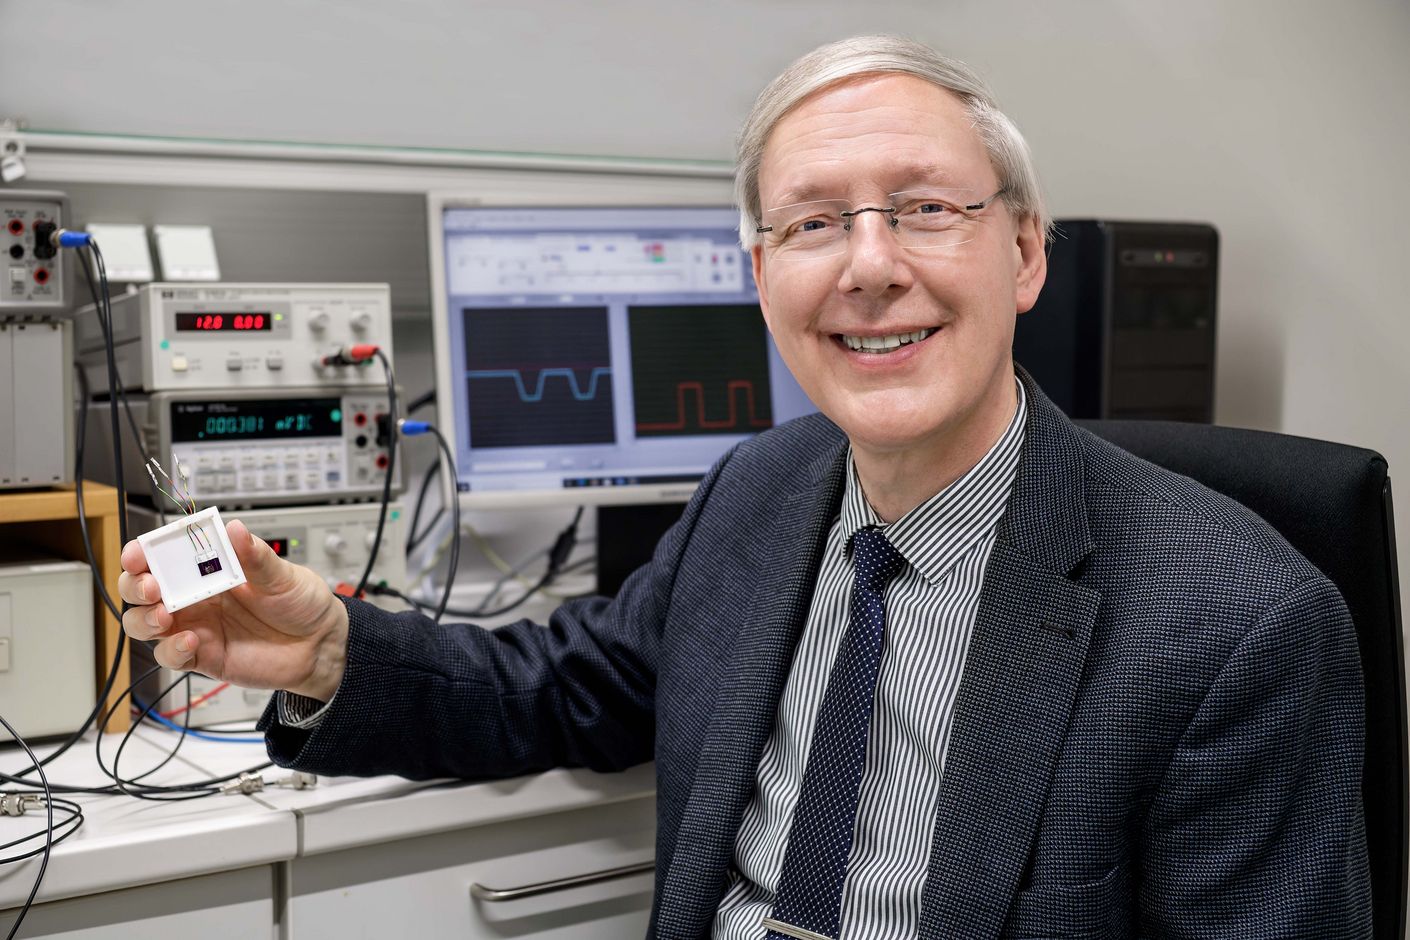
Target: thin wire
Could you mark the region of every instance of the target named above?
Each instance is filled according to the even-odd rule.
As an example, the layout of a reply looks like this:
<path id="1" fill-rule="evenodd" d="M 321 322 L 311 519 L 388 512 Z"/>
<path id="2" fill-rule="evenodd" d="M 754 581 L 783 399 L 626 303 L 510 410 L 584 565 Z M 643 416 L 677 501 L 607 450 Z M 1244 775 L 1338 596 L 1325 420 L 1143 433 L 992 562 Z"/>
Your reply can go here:
<path id="1" fill-rule="evenodd" d="M 100 746 L 98 750 L 99 765 L 115 783 L 120 791 L 136 798 L 159 802 L 201 798 L 219 793 L 218 785 L 238 777 L 244 773 L 257 773 L 273 765 L 268 761 L 237 772 L 193 783 L 166 786 L 144 785 L 139 788 L 130 788 L 132 780 L 121 779 L 116 773 L 122 752 L 141 723 L 150 716 L 157 702 L 163 698 L 180 682 L 190 677 L 187 673 L 171 683 L 146 706 L 124 734 L 110 771 L 102 762 Z M 154 666 L 126 688 L 114 704 L 114 710 L 133 694 L 138 684 L 161 667 Z M 184 734 L 178 742 L 177 747 L 186 739 Z M 111 714 L 104 717 L 104 728 Z M 174 749 L 169 759 L 176 753 Z"/>
<path id="2" fill-rule="evenodd" d="M 449 498 L 452 507 L 453 525 L 453 537 L 450 550 L 451 554 L 441 600 L 436 610 L 433 620 L 438 624 L 446 610 L 458 569 L 460 550 L 460 534 L 461 516 L 460 503 L 456 486 L 457 475 L 453 455 L 445 438 L 441 431 L 433 425 L 428 425 L 428 430 L 435 436 L 441 455 L 445 462 L 445 475 L 450 489 Z"/>
<path id="3" fill-rule="evenodd" d="M 126 633 L 120 629 L 112 664 L 92 709 L 80 727 L 66 740 L 43 760 L 44 765 L 54 761 L 78 742 L 93 724 L 116 681 L 126 644 Z M 82 493 L 82 473 L 76 473 L 75 493 L 78 501 L 77 510 L 82 535 L 90 566 L 100 586 L 100 592 L 116 620 L 121 621 L 121 612 L 103 585 L 96 561 L 88 528 Z M 78 256 L 82 262 L 94 300 L 108 355 L 110 388 L 115 378 L 113 343 L 110 319 L 104 315 L 104 308 L 86 256 L 80 251 Z M 32 787 L 38 785 L 22 778 L 39 766 L 33 765 L 12 775 L 0 774 L 0 779 Z M 126 506 L 125 485 L 119 473 L 116 484 L 118 507 Z M 127 516 L 125 510 L 118 513 L 120 537 L 125 545 L 127 535 Z M 103 279 L 103 298 L 107 297 L 106 271 L 100 269 Z M 76 450 L 76 465 L 81 465 L 80 453 L 82 445 L 81 441 Z M 94 244 L 95 262 L 101 264 L 101 255 Z M 110 408 L 116 429 L 116 405 Z M 121 470 L 120 457 L 115 456 L 115 467 Z M 115 437 L 115 452 L 120 450 L 120 442 Z M 87 388 L 85 374 L 83 387 Z"/>
<path id="4" fill-rule="evenodd" d="M 86 405 L 90 390 L 86 372 L 80 365 L 76 372 L 85 402 L 84 406 L 79 409 L 74 479 L 75 483 L 76 509 L 81 535 L 93 580 L 105 605 L 114 618 L 120 620 L 121 612 L 109 593 L 100 573 L 88 528 L 83 493 L 85 446 L 88 409 Z M 93 713 L 96 717 L 97 705 Z"/>
<path id="5" fill-rule="evenodd" d="M 156 490 L 177 505 L 183 514 L 192 514 L 195 510 L 195 506 L 189 497 L 183 498 L 177 495 L 179 488 L 154 457 L 146 460 L 145 468 Z M 170 490 L 163 486 L 156 476 L 158 472 L 172 485 Z"/>
<path id="6" fill-rule="evenodd" d="M 445 506 L 439 507 L 429 520 L 424 531 L 420 530 L 419 524 L 427 495 L 431 484 L 441 471 L 441 462 L 439 458 L 430 465 L 423 476 L 408 531 L 410 532 L 406 547 L 408 553 L 414 550 L 430 533 L 443 515 Z"/>
<path id="7" fill-rule="evenodd" d="M 545 547 L 538 549 L 523 559 L 511 570 L 502 574 L 480 601 L 478 607 L 483 609 L 497 600 L 501 592 L 510 581 L 521 581 L 526 587 L 533 582 L 519 578 L 522 572 L 531 564 L 540 558 L 549 555 L 550 549 Z"/>
<path id="8" fill-rule="evenodd" d="M 214 688 L 193 699 L 190 699 L 188 686 L 188 701 L 186 705 L 168 711 L 155 713 L 165 718 L 173 718 L 217 696 L 232 685 L 228 682 L 222 682 Z"/>
<path id="9" fill-rule="evenodd" d="M 121 741 L 110 772 L 103 762 L 101 751 L 101 735 L 95 746 L 96 758 L 100 768 L 116 785 L 118 790 L 130 796 L 137 795 L 128 791 L 127 787 L 135 784 L 139 781 L 154 774 L 176 757 L 184 741 L 184 737 L 178 740 L 172 750 L 156 765 L 135 777 L 128 779 L 121 778 L 117 772 L 121 755 L 137 723 L 132 723 Z M 104 718 L 99 732 L 106 732 L 107 724 L 112 714 L 116 713 L 123 699 L 130 695 L 136 687 L 159 670 L 161 666 L 153 666 L 131 683 Z M 189 674 L 185 674 L 170 684 L 157 699 L 160 700 L 181 682 L 186 680 L 189 697 Z"/>
<path id="10" fill-rule="evenodd" d="M 82 825 L 85 819 L 81 805 L 73 801 L 60 797 L 53 797 L 52 802 L 55 807 L 70 814 L 54 824 L 55 834 L 52 845 L 57 846 Z M 0 845 L 0 850 L 5 850 L 43 836 L 48 832 L 47 827 Z M 0 866 L 25 860 L 43 852 L 43 846 L 19 855 L 0 858 Z M 43 797 L 43 790 L 9 791 L 15 796 L 35 795 Z M 64 825 L 71 827 L 61 834 L 56 834 Z"/>
<path id="11" fill-rule="evenodd" d="M 381 506 L 374 538 L 363 573 L 356 586 L 353 596 L 361 596 L 366 589 L 381 546 L 391 492 L 392 481 L 396 465 L 399 415 L 395 376 L 390 360 L 380 348 L 374 353 L 383 365 L 386 378 L 389 405 L 388 452 L 388 461 L 385 471 Z"/>
<path id="12" fill-rule="evenodd" d="M 30 892 L 6 939 L 13 940 L 33 903 L 46 872 L 52 850 L 54 838 L 53 793 L 41 764 L 30 747 L 2 715 L 0 722 L 26 753 L 39 773 L 46 806 L 47 826 L 41 864 Z"/>

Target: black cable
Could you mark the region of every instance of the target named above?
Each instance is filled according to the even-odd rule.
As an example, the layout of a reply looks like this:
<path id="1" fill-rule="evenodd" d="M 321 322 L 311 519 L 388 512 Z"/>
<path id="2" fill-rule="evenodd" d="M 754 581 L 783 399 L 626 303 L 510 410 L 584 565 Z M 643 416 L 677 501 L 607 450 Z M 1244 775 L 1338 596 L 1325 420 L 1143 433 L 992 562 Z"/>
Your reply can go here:
<path id="1" fill-rule="evenodd" d="M 406 548 L 409 554 L 424 539 L 439 521 L 444 513 L 444 507 L 439 508 L 428 523 L 426 530 L 418 533 L 419 522 L 430 484 L 440 471 L 440 460 L 433 462 L 424 475 L 417 499 L 409 528 L 409 536 Z M 434 389 L 413 400 L 406 411 L 408 417 L 422 408 L 436 402 L 436 393 Z"/>
<path id="2" fill-rule="evenodd" d="M 381 362 L 386 375 L 389 407 L 387 432 L 388 442 L 388 462 L 386 467 L 381 504 L 376 531 L 364 571 L 355 588 L 354 596 L 361 596 L 366 589 L 381 545 L 391 494 L 393 476 L 395 471 L 399 430 L 398 402 L 394 372 L 389 359 L 379 347 L 374 353 Z"/>
<path id="3" fill-rule="evenodd" d="M 156 698 L 160 702 L 176 684 L 184 684 L 187 697 L 187 707 L 181 728 L 181 734 L 169 753 L 157 764 L 143 773 L 124 781 L 128 783 L 135 783 L 158 772 L 175 758 L 185 741 L 190 728 L 191 672 L 184 672 Z M 150 670 L 137 680 L 132 687 L 139 685 L 156 670 Z M 120 744 L 118 755 L 114 757 L 113 769 L 116 773 L 122 749 Z M 129 734 L 137 722 L 133 721 L 129 726 Z M 125 745 L 127 739 L 125 735 L 122 745 Z"/>
<path id="4" fill-rule="evenodd" d="M 108 361 L 109 401 L 114 434 L 114 457 L 119 505 L 126 506 L 126 494 L 121 463 L 121 441 L 117 413 L 119 399 L 126 400 L 115 368 L 110 296 L 104 261 L 95 243 L 92 248 L 102 288 L 101 297 L 87 257 L 80 251 L 78 255 L 84 269 L 105 343 Z M 107 677 L 93 709 L 80 728 L 42 761 L 13 774 L 0 773 L 0 780 L 31 787 L 36 785 L 23 777 L 36 769 L 40 772 L 41 782 L 48 786 L 42 767 L 66 752 L 92 727 L 115 683 L 125 648 L 126 633 L 120 629 L 117 649 Z M 128 604 L 119 609 L 101 581 L 88 527 L 82 493 L 84 439 L 86 435 L 86 403 L 80 421 L 84 435 L 77 444 L 75 483 L 80 530 L 90 565 L 107 608 L 119 621 Z M 135 681 L 103 716 L 95 746 L 99 766 L 107 772 L 101 757 L 101 736 L 116 709 L 146 675 Z M 98 788 L 57 785 L 50 788 L 73 793 L 112 793 L 119 791 L 113 787 Z M 129 406 L 127 412 L 138 448 L 145 454 L 145 449 Z M 182 744 L 179 739 L 174 749 L 159 766 L 132 780 L 140 780 L 173 759 Z M 119 512 L 119 525 L 123 545 L 128 541 L 126 512 Z M 86 373 L 80 369 L 77 374 L 84 389 L 85 400 L 90 394 Z M 133 782 L 114 779 L 120 785 Z"/>
<path id="5" fill-rule="evenodd" d="M 115 481 L 120 506 L 126 506 L 125 474 L 123 466 L 120 427 L 118 409 L 119 398 L 117 369 L 115 356 L 109 283 L 104 259 L 96 240 L 90 240 L 89 248 L 94 257 L 102 293 L 102 310 L 105 323 L 105 348 L 108 372 L 111 428 L 114 450 L 113 454 Z M 126 545 L 129 535 L 125 511 L 118 514 L 121 544 Z"/>
<path id="6" fill-rule="evenodd" d="M 109 382 L 111 390 L 115 377 L 113 332 L 111 328 L 110 305 L 105 269 L 95 242 L 92 247 L 102 283 L 102 298 L 94 284 L 87 258 L 81 251 L 77 254 L 83 265 L 91 289 L 104 338 L 109 365 Z M 126 634 L 119 626 L 117 647 L 107 676 L 93 708 L 79 729 L 43 760 L 45 764 L 54 761 L 78 742 L 93 724 L 116 680 L 125 648 Z M 89 563 L 106 604 L 121 625 L 121 613 L 102 583 L 88 529 L 82 493 L 82 473 L 75 473 L 75 488 L 80 529 Z M 126 492 L 122 477 L 120 457 L 120 438 L 115 437 L 115 465 L 117 469 L 116 482 L 120 536 L 123 546 L 127 542 Z M 38 767 L 32 766 L 10 775 L 0 774 L 0 779 L 35 787 L 34 782 L 21 779 Z M 109 407 L 114 431 L 118 430 L 116 401 Z M 82 441 L 76 445 L 76 463 L 81 463 Z M 86 435 L 86 413 L 83 430 Z"/>
<path id="7" fill-rule="evenodd" d="M 457 478 L 453 454 L 444 435 L 433 425 L 428 425 L 429 432 L 435 436 L 440 452 L 445 461 L 447 479 L 451 482 L 452 530 L 449 563 L 441 600 L 433 619 L 438 624 L 446 610 L 458 569 L 461 538 L 461 514 L 459 498 L 455 488 L 455 482 Z"/>
<path id="8" fill-rule="evenodd" d="M 111 424 L 114 446 L 114 473 L 119 505 L 125 507 L 126 503 L 125 476 L 122 461 L 121 437 L 118 416 L 118 401 L 126 402 L 125 391 L 120 387 L 115 360 L 111 299 L 105 261 L 96 241 L 90 239 L 89 244 L 98 273 L 99 283 L 102 289 L 102 317 L 108 373 Z M 119 756 L 142 719 L 155 707 L 155 702 L 147 707 L 140 718 L 130 725 L 119 747 Z M 104 731 L 113 712 L 131 694 L 138 683 L 130 684 L 105 717 L 102 726 Z M 123 545 L 127 544 L 129 537 L 126 511 L 119 513 L 120 538 Z M 114 678 L 123 652 L 125 631 L 120 630 L 118 646 L 113 669 L 110 679 Z M 396 406 L 395 389 L 392 383 L 390 364 L 379 350 L 377 354 L 382 360 L 388 372 L 392 410 Z M 115 757 L 112 778 L 118 786 L 130 795 L 135 795 L 128 790 L 127 783 L 116 775 L 118 757 Z M 181 789 L 187 791 L 204 785 L 194 784 L 181 787 L 157 787 L 145 786 L 144 789 L 166 791 Z M 139 448 L 145 451 L 128 403 L 127 410 Z M 95 751 L 101 768 L 101 732 L 95 742 Z M 393 448 L 387 471 L 389 485 L 396 455 Z M 383 517 L 385 514 L 389 486 L 384 488 Z M 109 690 L 105 688 L 99 699 L 100 704 L 105 700 Z M 175 750 L 181 746 L 179 740 L 168 760 L 175 756 Z M 272 763 L 266 763 L 256 768 L 251 773 L 268 766 Z M 233 777 L 226 777 L 212 782 L 222 782 Z M 129 606 L 124 602 L 123 609 L 124 614 Z M 142 796 L 147 800 L 154 797 Z M 189 712 L 186 719 L 189 725 Z M 184 731 L 181 740 L 185 737 Z"/>
<path id="9" fill-rule="evenodd" d="M 117 381 L 117 391 L 135 445 L 143 461 L 144 467 L 152 461 L 146 446 L 144 438 L 137 423 L 123 383 L 119 375 Z M 110 320 L 105 316 L 98 289 L 86 256 L 80 253 L 79 258 L 83 266 L 86 279 L 98 318 L 106 340 L 111 332 Z M 81 363 L 75 362 L 74 367 L 83 389 L 84 404 L 81 410 L 80 425 L 86 428 L 87 401 L 92 397 L 86 369 Z M 155 480 L 149 478 L 148 491 L 160 524 L 164 525 L 167 521 L 163 503 L 157 491 Z M 85 436 L 81 434 L 77 442 L 78 460 L 83 461 L 81 455 L 86 443 Z M 112 443 L 115 448 L 122 446 L 119 440 Z"/>
<path id="10" fill-rule="evenodd" d="M 199 796 L 209 796 L 219 792 L 218 785 L 238 778 L 241 774 L 258 772 L 272 766 L 272 762 L 266 762 L 233 773 L 187 783 L 170 785 L 137 784 L 138 781 L 166 765 L 175 756 L 176 748 L 155 767 L 133 778 L 121 778 L 116 775 L 119 757 L 110 771 L 101 755 L 101 732 L 105 731 L 109 721 L 147 678 L 163 667 L 156 665 L 141 674 L 121 692 L 111 708 L 104 713 L 99 724 L 100 733 L 95 750 L 100 769 L 114 784 L 94 787 L 59 784 L 49 784 L 54 792 L 102 795 L 116 795 L 125 793 L 133 798 L 161 801 L 168 798 L 149 794 L 194 793 Z M 190 681 L 190 673 L 183 673 L 161 691 L 151 705 L 145 707 L 132 722 L 119 745 L 119 755 L 136 730 L 148 717 L 159 701 L 166 697 L 177 684 Z M 0 779 L 24 786 L 34 786 L 29 782 L 0 772 Z M 189 730 L 189 708 L 184 726 Z"/>
<path id="11" fill-rule="evenodd" d="M 134 779 L 124 779 L 117 777 L 116 772 L 121 752 L 131 737 L 156 706 L 178 683 L 187 677 L 183 674 L 161 691 L 141 712 L 131 723 L 122 740 L 111 771 L 102 763 L 101 746 L 97 749 L 99 765 L 116 785 L 115 789 L 107 792 L 119 791 L 136 798 L 152 801 L 172 801 L 175 797 L 158 796 L 154 794 L 188 794 L 187 799 L 213 795 L 219 793 L 219 784 L 236 779 L 244 773 L 256 773 L 273 765 L 270 760 L 234 773 L 188 783 L 172 785 L 155 785 L 147 784 L 133 787 Z M 104 727 L 111 716 L 132 694 L 136 687 L 150 675 L 163 667 L 154 666 L 133 682 L 120 694 L 109 714 L 104 716 Z M 187 723 L 189 727 L 189 709 Z"/>
<path id="12" fill-rule="evenodd" d="M 441 469 L 441 462 L 439 458 L 429 466 L 423 477 L 414 508 L 409 527 L 410 534 L 406 546 L 407 554 L 411 552 L 429 535 L 444 513 L 444 506 L 438 508 L 429 521 L 424 531 L 420 530 L 419 523 L 424 504 L 431 484 L 439 474 Z"/>
<path id="13" fill-rule="evenodd" d="M 157 705 L 163 699 L 180 683 L 185 682 L 189 691 L 189 673 L 182 673 L 148 704 L 137 719 L 131 721 L 120 742 L 114 757 L 111 772 L 102 764 L 101 747 L 98 748 L 98 763 L 124 794 L 135 798 L 149 800 L 184 800 L 209 795 L 212 791 L 210 787 L 194 788 L 180 797 L 154 797 L 133 788 L 142 779 L 158 771 L 172 759 L 186 739 L 186 734 L 189 727 L 189 709 L 185 715 L 181 733 L 171 752 L 156 766 L 133 778 L 123 778 L 119 773 L 119 767 L 123 752 L 140 724 Z M 125 699 L 136 686 L 163 667 L 157 665 L 148 670 L 135 682 L 131 684 L 124 694 Z"/>
<path id="14" fill-rule="evenodd" d="M 113 601 L 101 576 L 87 522 L 83 490 L 86 428 L 87 422 L 87 400 L 89 396 L 88 378 L 82 366 L 76 366 L 76 372 L 85 402 L 80 409 L 77 421 L 74 478 L 75 478 L 76 510 L 82 540 L 93 581 L 108 611 L 116 618 L 120 618 L 121 614 L 117 604 Z"/>
<path id="15" fill-rule="evenodd" d="M 558 534 L 553 544 L 548 550 L 549 560 L 544 574 L 518 598 L 509 604 L 493 609 L 478 608 L 471 610 L 444 608 L 441 612 L 464 618 L 485 618 L 503 615 L 520 607 L 564 570 L 564 566 L 576 543 L 576 532 L 585 508 L 579 505 L 571 522 Z M 424 613 L 432 609 L 430 605 L 415 599 L 385 585 L 379 585 L 371 589 L 373 594 L 382 594 L 395 597 L 413 606 Z"/>
<path id="16" fill-rule="evenodd" d="M 0 722 L 25 752 L 40 775 L 46 808 L 47 824 L 45 840 L 40 867 L 30 892 L 16 919 L 6 939 L 13 940 L 33 903 L 46 872 L 52 850 L 54 833 L 53 802 L 53 793 L 41 764 L 28 744 L 20 736 L 4 717 L 0 715 Z"/>
<path id="17" fill-rule="evenodd" d="M 54 825 L 54 834 L 51 846 L 58 846 L 82 825 L 86 818 L 79 803 L 60 797 L 52 797 L 52 806 L 69 814 L 66 818 L 57 821 Z M 48 831 L 47 827 L 0 845 L 0 850 L 9 849 L 39 837 L 45 837 Z M 19 855 L 0 857 L 0 865 L 16 863 L 43 853 L 43 846 Z M 43 790 L 9 791 L 8 795 L 23 796 L 38 796 L 43 798 Z M 59 830 L 66 826 L 70 827 L 60 834 Z"/>
<path id="18" fill-rule="evenodd" d="M 552 579 L 544 576 L 513 602 L 500 608 L 488 610 L 481 609 L 471 610 L 448 608 L 443 612 L 452 616 L 469 619 L 494 617 L 507 613 L 521 606 Z M 371 588 L 371 593 L 392 596 L 415 608 L 429 617 L 433 609 L 431 604 L 421 601 L 385 585 L 378 585 Z"/>

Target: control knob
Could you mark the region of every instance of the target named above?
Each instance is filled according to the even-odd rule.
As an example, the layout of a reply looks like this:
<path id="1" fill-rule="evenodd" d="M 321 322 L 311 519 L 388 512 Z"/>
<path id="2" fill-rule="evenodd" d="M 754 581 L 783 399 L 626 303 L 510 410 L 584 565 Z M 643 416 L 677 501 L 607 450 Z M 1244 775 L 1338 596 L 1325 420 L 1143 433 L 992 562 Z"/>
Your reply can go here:
<path id="1" fill-rule="evenodd" d="M 343 554 L 347 548 L 346 540 L 339 534 L 334 533 L 327 536 L 324 543 L 324 547 L 327 554 L 335 556 Z"/>

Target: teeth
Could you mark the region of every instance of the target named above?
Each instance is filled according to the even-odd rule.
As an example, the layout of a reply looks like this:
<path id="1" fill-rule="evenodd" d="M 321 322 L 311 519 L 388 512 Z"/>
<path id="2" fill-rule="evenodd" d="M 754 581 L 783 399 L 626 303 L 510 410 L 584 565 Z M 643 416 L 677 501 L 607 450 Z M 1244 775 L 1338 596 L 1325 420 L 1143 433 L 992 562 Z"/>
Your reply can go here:
<path id="1" fill-rule="evenodd" d="M 927 328 L 918 331 L 879 337 L 875 336 L 860 337 L 847 335 L 843 335 L 844 343 L 851 349 L 855 351 L 865 351 L 877 353 L 884 353 L 921 340 L 933 334 L 937 329 Z"/>

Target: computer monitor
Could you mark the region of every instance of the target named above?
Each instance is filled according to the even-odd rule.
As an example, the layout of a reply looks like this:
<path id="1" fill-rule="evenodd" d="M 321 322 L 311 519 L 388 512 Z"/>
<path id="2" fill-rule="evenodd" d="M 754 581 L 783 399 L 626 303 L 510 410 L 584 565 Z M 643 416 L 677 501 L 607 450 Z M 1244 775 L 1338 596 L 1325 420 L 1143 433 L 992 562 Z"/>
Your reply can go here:
<path id="1" fill-rule="evenodd" d="M 780 358 L 762 319 L 748 257 L 738 246 L 736 210 L 723 206 L 588 206 L 560 207 L 468 205 L 433 195 L 430 205 L 435 291 L 434 321 L 439 412 L 456 458 L 461 502 L 471 509 L 565 503 L 606 504 L 683 501 L 728 447 L 765 429 L 816 410 Z"/>

